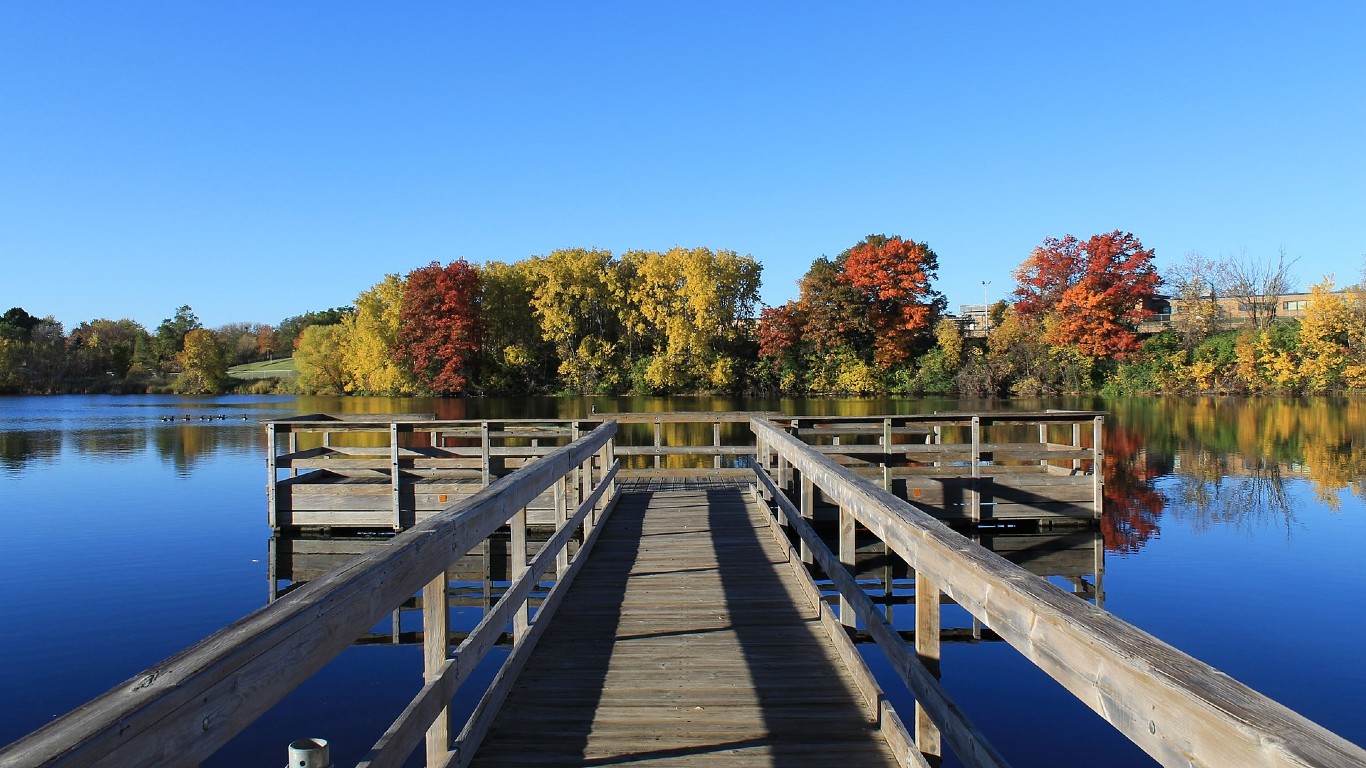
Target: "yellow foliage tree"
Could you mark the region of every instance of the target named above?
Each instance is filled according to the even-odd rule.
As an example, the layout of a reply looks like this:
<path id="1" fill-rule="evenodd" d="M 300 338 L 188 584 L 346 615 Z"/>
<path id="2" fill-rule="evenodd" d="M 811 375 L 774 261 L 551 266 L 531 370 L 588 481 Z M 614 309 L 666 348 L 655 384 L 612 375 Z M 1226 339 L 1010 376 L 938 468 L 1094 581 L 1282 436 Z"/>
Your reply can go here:
<path id="1" fill-rule="evenodd" d="M 344 324 L 314 325 L 306 327 L 297 340 L 293 358 L 298 372 L 297 385 L 302 392 L 309 394 L 341 394 L 347 390 L 348 381 L 347 370 L 343 362 L 343 351 L 346 345 L 346 330 Z"/>
<path id="2" fill-rule="evenodd" d="M 404 280 L 396 274 L 389 274 L 380 282 L 358 296 L 355 303 L 356 311 L 342 320 L 342 363 L 345 369 L 345 387 L 347 392 L 392 396 L 413 394 L 418 389 L 409 372 L 393 360 L 393 348 L 399 332 Z"/>
<path id="3" fill-rule="evenodd" d="M 220 392 L 227 377 L 227 356 L 223 345 L 215 332 L 203 329 L 190 330 L 185 336 L 183 349 L 175 356 L 182 372 L 177 377 L 173 388 L 178 392 L 189 394 L 211 394 Z"/>
<path id="4" fill-rule="evenodd" d="M 649 387 L 674 391 L 696 387 L 727 390 L 737 382 L 742 366 L 734 356 L 736 346 L 748 331 L 745 326 L 757 302 L 761 266 L 753 258 L 728 251 L 675 248 L 665 253 L 636 251 L 623 255 L 624 272 L 630 276 L 625 304 L 628 327 L 651 338 L 653 357 L 644 375 Z"/>
<path id="5" fill-rule="evenodd" d="M 579 392 L 606 391 L 619 379 L 622 366 L 617 342 L 621 334 L 619 290 L 615 290 L 614 272 L 617 268 L 610 251 L 594 249 L 561 249 L 542 257 L 534 257 L 527 267 L 533 276 L 531 306 L 540 323 L 542 338 L 553 346 L 559 361 L 559 373 L 567 386 Z"/>
<path id="6" fill-rule="evenodd" d="M 1335 292 L 1332 276 L 1311 287 L 1310 303 L 1301 319 L 1300 337 L 1300 373 L 1308 392 L 1321 392 L 1338 387 L 1347 382 L 1349 366 L 1353 366 L 1350 379 L 1357 379 L 1357 369 L 1363 361 L 1357 351 L 1366 348 L 1366 314 L 1362 313 L 1354 296 Z"/>

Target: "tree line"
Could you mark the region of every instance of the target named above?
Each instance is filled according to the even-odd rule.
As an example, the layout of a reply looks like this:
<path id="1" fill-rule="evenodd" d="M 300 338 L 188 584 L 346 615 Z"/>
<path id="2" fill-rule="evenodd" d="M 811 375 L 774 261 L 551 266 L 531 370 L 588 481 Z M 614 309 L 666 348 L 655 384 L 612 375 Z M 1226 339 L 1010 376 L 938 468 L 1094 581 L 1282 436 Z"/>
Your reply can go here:
<path id="1" fill-rule="evenodd" d="M 1292 260 L 1190 255 L 1163 279 L 1153 264 L 1153 253 L 1132 234 L 1118 230 L 1084 237 L 1046 238 L 1014 270 L 1014 292 L 989 308 L 985 333 L 967 333 L 935 287 L 940 258 L 927 243 L 897 236 L 871 235 L 834 257 L 817 257 L 798 283 L 799 297 L 778 307 L 759 307 L 760 266 L 752 257 L 725 250 L 676 248 L 665 252 L 564 249 L 512 263 L 452 261 L 385 276 L 347 306 L 306 312 L 272 326 L 245 322 L 207 330 L 186 305 L 151 332 L 128 320 L 89 320 L 66 335 L 60 323 L 13 308 L 0 319 L 0 392 L 123 391 L 221 392 L 231 388 L 308 393 L 391 395 L 752 393 L 804 395 L 939 394 L 975 397 L 1030 397 L 1071 392 L 1308 393 L 1366 389 L 1366 300 L 1356 285 L 1339 291 L 1330 276 L 1317 283 L 1299 319 L 1277 317 L 1277 297 L 1288 292 Z M 231 365 L 292 355 L 298 378 L 244 383 L 227 376 Z M 1180 310 L 1165 331 L 1142 333 L 1149 302 L 1162 289 Z M 1230 298 L 1246 311 L 1230 317 Z"/>

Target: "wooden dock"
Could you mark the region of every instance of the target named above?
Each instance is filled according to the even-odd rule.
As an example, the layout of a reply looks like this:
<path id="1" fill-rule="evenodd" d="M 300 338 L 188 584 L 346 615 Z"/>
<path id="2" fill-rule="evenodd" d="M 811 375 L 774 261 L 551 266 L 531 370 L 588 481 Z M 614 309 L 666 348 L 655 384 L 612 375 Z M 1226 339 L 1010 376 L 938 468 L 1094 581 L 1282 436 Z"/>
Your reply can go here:
<path id="1" fill-rule="evenodd" d="M 877 725 L 868 672 L 857 659 L 853 671 L 820 621 L 820 610 L 771 535 L 766 515 L 746 489 L 679 486 L 672 490 L 627 492 L 604 528 L 594 556 L 564 599 L 563 617 L 548 630 L 475 757 L 474 766 L 670 765 L 783 766 L 898 766 Z"/>
<path id="2" fill-rule="evenodd" d="M 1091 517 L 1083 504 L 1022 489 L 1045 476 L 1081 479 L 1061 486 L 1067 495 L 1089 485 L 1099 500 L 1100 416 L 1080 413 L 948 414 L 807 423 L 756 414 L 739 430 L 739 415 L 693 414 L 690 440 L 671 440 L 663 417 L 619 447 L 617 420 L 562 429 L 478 425 L 488 438 L 455 445 L 432 423 L 382 423 L 383 441 L 374 440 L 375 422 L 269 425 L 271 515 L 294 511 L 275 502 L 304 462 L 338 462 L 307 470 L 354 476 L 387 489 L 387 507 L 364 511 L 392 537 L 371 546 L 360 539 L 311 548 L 281 537 L 272 545 L 295 582 L 280 590 L 272 572 L 272 603 L 1 750 L 0 768 L 197 766 L 355 642 L 422 642 L 424 665 L 408 705 L 381 734 L 320 734 L 374 745 L 350 747 L 358 768 L 399 768 L 425 755 L 426 768 L 507 765 L 717 764 L 933 766 L 947 753 L 971 768 L 1005 767 L 1007 760 L 939 682 L 942 642 L 991 640 L 1007 643 L 1163 766 L 1366 767 L 1366 751 L 1103 610 L 1100 551 L 1087 574 L 1084 547 L 1025 548 L 1016 559 L 1053 562 L 1071 585 L 1067 592 L 976 543 L 1017 533 L 990 513 L 992 477 L 1034 477 L 1009 486 L 1008 513 L 1038 524 Z M 421 515 L 403 500 L 422 479 L 451 480 L 460 472 L 481 477 L 478 489 Z M 955 525 L 993 523 L 965 534 L 936 519 L 924 497 L 937 486 Z M 452 631 L 452 607 L 481 599 L 477 626 Z M 870 675 L 855 640 L 875 643 L 886 664 L 881 677 Z M 305 446 L 295 439 L 309 428 L 362 438 Z M 914 599 L 891 589 L 897 562 L 913 570 Z M 972 627 L 945 627 L 940 606 L 950 602 L 971 617 Z M 356 556 L 324 571 L 311 558 L 350 548 Z M 421 611 L 422 632 L 402 632 L 402 610 Z M 913 609 L 913 633 L 892 625 L 893 609 Z M 868 552 L 882 556 L 881 579 L 859 564 Z M 473 672 L 495 659 L 499 670 L 487 684 Z M 885 692 L 893 688 L 914 704 L 899 712 Z M 451 717 L 454 701 L 474 710 L 462 724 Z M 484 594 L 461 592 L 482 572 Z M 496 567 L 506 579 L 495 595 L 489 588 Z M 301 525 L 273 517 L 279 535 Z M 525 431 L 499 446 L 492 433 Z M 823 515 L 834 528 L 833 539 L 819 533 Z M 285 454 L 276 454 L 277 436 L 287 434 Z M 1080 425 L 1095 424 L 1089 446 Z M 392 615 L 391 633 L 374 632 Z M 280 734 L 281 746 L 302 735 Z"/>

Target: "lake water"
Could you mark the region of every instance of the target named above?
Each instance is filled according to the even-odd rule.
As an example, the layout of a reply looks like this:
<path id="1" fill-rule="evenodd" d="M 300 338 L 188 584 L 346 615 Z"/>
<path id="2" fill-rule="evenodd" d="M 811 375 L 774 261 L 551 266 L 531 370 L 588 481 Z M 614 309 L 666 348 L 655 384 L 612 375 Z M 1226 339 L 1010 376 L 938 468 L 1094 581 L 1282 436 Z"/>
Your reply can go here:
<path id="1" fill-rule="evenodd" d="M 431 400 L 366 398 L 61 396 L 0 398 L 0 519 L 6 539 L 0 553 L 0 674 L 8 693 L 0 703 L 0 744 L 7 743 L 262 605 L 268 596 L 263 420 L 316 412 L 435 413 L 441 418 L 570 417 L 621 410 L 779 410 L 794 415 L 914 413 L 984 406 L 945 400 L 738 400 L 679 398 Z M 1366 541 L 1366 400 L 1080 399 L 997 404 L 1001 407 L 1073 407 L 1106 409 L 1105 608 L 1355 742 L 1366 745 L 1366 668 L 1359 656 L 1366 639 L 1366 572 L 1356 548 Z M 1003 643 L 946 643 L 942 670 L 948 691 L 1016 765 L 1150 765 L 1140 751 Z M 361 754 L 412 695 L 421 673 L 419 646 L 353 647 L 206 765 L 270 764 L 293 738 L 322 735 L 340 744 L 339 766 Z M 966 616 L 946 609 L 945 623 L 968 625 Z"/>

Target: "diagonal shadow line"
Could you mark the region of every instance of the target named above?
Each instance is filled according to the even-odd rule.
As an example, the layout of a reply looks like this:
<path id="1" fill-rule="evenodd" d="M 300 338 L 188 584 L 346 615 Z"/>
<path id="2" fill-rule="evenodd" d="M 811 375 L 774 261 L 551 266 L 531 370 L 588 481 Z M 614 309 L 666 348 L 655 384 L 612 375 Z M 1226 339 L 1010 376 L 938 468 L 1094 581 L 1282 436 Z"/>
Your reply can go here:
<path id="1" fill-rule="evenodd" d="M 888 766 L 897 765 L 865 707 L 844 674 L 838 674 L 832 662 L 835 656 L 808 613 L 803 613 L 783 582 L 773 549 L 759 539 L 769 531 L 751 515 L 747 496 L 739 489 L 708 490 L 708 511 L 722 586 L 730 616 L 769 735 L 774 737 L 771 765 L 777 768 L 795 768 L 812 764 L 847 765 L 876 761 L 879 751 Z M 819 693 L 819 725 L 812 719 L 813 709 L 789 698 L 794 674 L 802 674 Z M 793 658 L 814 659 L 809 668 L 802 671 L 792 665 Z M 781 643 L 774 640 L 779 627 L 783 629 Z M 829 741 L 812 743 L 822 735 Z M 853 745 L 864 747 L 854 754 Z"/>

